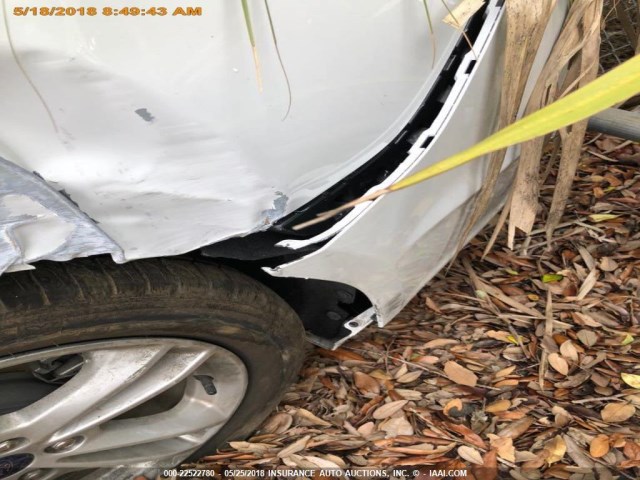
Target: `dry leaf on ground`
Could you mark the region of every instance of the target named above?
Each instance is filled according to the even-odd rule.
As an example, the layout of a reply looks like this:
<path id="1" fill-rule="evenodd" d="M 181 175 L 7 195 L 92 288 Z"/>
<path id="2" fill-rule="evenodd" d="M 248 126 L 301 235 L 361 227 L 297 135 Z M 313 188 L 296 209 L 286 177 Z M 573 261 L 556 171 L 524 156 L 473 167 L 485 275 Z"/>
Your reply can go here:
<path id="1" fill-rule="evenodd" d="M 545 461 L 549 464 L 556 463 L 563 459 L 564 456 L 567 451 L 567 446 L 565 442 L 562 437 L 558 435 L 551 440 L 545 444 L 544 450 L 546 451 Z"/>
<path id="2" fill-rule="evenodd" d="M 454 382 L 459 384 L 473 387 L 476 386 L 478 379 L 476 375 L 470 370 L 464 367 L 453 361 L 448 361 L 444 366 L 444 371 L 448 378 Z"/>
<path id="3" fill-rule="evenodd" d="M 402 409 L 408 402 L 407 400 L 396 400 L 398 401 L 391 402 L 380 407 L 373 413 L 373 418 L 380 420 L 390 417 Z"/>
<path id="4" fill-rule="evenodd" d="M 481 453 L 475 449 L 471 447 L 465 446 L 460 446 L 457 451 L 459 456 L 465 460 L 473 464 L 478 465 L 482 465 L 484 464 Z"/>
<path id="5" fill-rule="evenodd" d="M 636 410 L 634 406 L 630 404 L 620 403 L 608 403 L 601 412 L 601 416 L 604 421 L 610 423 L 618 423 L 623 422 L 631 418 L 635 414 Z"/>
<path id="6" fill-rule="evenodd" d="M 590 453 L 593 457 L 598 458 L 605 456 L 610 450 L 609 436 L 602 434 L 595 436 L 590 445 Z"/>

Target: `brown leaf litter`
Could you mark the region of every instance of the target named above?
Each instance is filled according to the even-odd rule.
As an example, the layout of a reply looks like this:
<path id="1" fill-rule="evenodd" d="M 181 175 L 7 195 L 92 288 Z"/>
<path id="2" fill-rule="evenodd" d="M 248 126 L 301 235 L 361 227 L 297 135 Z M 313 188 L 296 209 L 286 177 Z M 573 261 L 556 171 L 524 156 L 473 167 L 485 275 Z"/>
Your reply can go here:
<path id="1" fill-rule="evenodd" d="M 552 245 L 547 241 L 542 221 L 529 238 L 520 238 L 513 251 L 506 248 L 506 238 L 500 237 L 493 251 L 482 260 L 483 250 L 493 227 L 489 226 L 471 242 L 448 272 L 440 274 L 385 328 L 370 328 L 336 351 L 312 349 L 298 383 L 288 392 L 279 407 L 252 437 L 204 458 L 198 467 L 371 469 L 409 466 L 421 469 L 420 479 L 430 478 L 428 469 L 468 469 L 467 479 L 640 479 L 640 275 L 640 171 L 638 165 L 640 146 L 609 137 L 591 137 L 583 149 L 567 210 Z M 553 194 L 553 169 L 542 186 L 541 208 L 548 210 Z"/>

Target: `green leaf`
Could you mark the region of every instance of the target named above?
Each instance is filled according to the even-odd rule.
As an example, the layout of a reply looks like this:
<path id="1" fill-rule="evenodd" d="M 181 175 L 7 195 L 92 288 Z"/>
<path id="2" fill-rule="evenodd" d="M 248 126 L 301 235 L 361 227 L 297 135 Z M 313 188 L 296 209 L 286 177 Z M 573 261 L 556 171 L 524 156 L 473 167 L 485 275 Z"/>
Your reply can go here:
<path id="1" fill-rule="evenodd" d="M 564 279 L 564 276 L 559 274 L 546 274 L 542 276 L 542 279 L 543 283 L 553 283 L 558 282 Z"/>
<path id="2" fill-rule="evenodd" d="M 248 0 L 241 0 L 242 7 L 248 35 L 252 51 L 256 73 L 256 77 L 258 85 L 259 91 L 262 92 L 262 79 L 261 70 L 258 52 L 253 29 L 250 12 L 248 4 Z"/>
<path id="3" fill-rule="evenodd" d="M 242 7 L 246 25 L 247 30 L 251 46 L 255 48 L 256 44 L 253 30 L 250 12 L 247 0 L 241 0 Z"/>
<path id="4" fill-rule="evenodd" d="M 634 342 L 635 339 L 634 338 L 631 334 L 627 333 L 623 339 L 621 343 L 622 346 L 625 346 L 630 344 Z"/>
<path id="5" fill-rule="evenodd" d="M 636 56 L 585 86 L 542 109 L 527 116 L 490 136 L 472 147 L 424 169 L 392 185 L 389 189 L 381 192 L 394 191 L 411 186 L 464 164 L 476 158 L 550 133 L 590 117 L 612 106 L 622 102 L 640 92 L 640 56 Z"/>

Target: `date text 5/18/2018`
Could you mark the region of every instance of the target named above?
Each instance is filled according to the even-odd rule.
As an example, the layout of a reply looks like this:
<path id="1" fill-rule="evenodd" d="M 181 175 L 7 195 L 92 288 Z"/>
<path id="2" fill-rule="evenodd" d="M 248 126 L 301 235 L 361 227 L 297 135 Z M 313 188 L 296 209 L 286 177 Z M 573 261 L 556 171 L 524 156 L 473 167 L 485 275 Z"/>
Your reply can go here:
<path id="1" fill-rule="evenodd" d="M 27 7 L 14 7 L 13 12 L 14 16 L 46 16 L 50 17 L 57 16 L 106 16 L 110 17 L 123 16 L 202 16 L 202 7 L 174 7 L 170 8 L 153 6 L 148 8 L 138 7 L 85 7 L 37 6 Z"/>

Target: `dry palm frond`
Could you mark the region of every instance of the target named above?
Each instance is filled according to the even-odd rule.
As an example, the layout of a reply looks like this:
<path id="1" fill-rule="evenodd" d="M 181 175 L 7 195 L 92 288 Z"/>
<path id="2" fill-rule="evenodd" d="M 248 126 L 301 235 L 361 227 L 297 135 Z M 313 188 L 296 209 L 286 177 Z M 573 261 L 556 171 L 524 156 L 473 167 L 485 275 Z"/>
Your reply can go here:
<path id="1" fill-rule="evenodd" d="M 560 221 L 569 195 L 580 157 L 581 149 L 587 127 L 587 119 L 574 125 L 569 129 L 561 129 L 560 134 L 562 142 L 562 155 L 560 161 L 559 175 L 557 181 L 547 222 L 547 236 L 549 241 Z M 600 41 L 600 20 L 602 12 L 602 0 L 595 0 L 588 7 L 582 23 L 582 30 L 584 38 L 583 46 L 576 61 L 577 66 L 580 61 L 580 67 L 576 67 L 577 88 L 587 84 L 597 76 Z"/>
<path id="2" fill-rule="evenodd" d="M 552 102 L 566 91 L 587 84 L 596 77 L 598 65 L 599 35 L 602 0 L 575 0 L 572 5 L 563 30 L 541 74 L 528 105 L 527 111 L 532 112 Z M 543 137 L 523 144 L 511 202 L 506 206 L 510 211 L 508 243 L 512 248 L 516 228 L 530 234 L 537 212 L 539 185 L 538 175 L 544 142 Z M 586 120 L 560 132 L 563 147 L 560 173 L 551 211 L 548 220 L 548 233 L 553 232 L 564 208 L 580 153 L 580 149 L 586 128 Z M 570 67 L 566 79 L 561 79 L 566 67 Z M 492 245 L 487 245 L 487 252 Z"/>
<path id="3" fill-rule="evenodd" d="M 556 4 L 556 0 L 541 0 L 532 4 L 529 0 L 510 0 L 506 3 L 507 23 L 507 36 L 505 44 L 505 58 L 498 128 L 503 128 L 515 121 L 535 57 L 543 37 L 545 29 Z M 456 254 L 462 248 L 474 226 L 484 213 L 492 197 L 506 153 L 506 149 L 494 153 L 490 156 L 488 170 L 481 190 L 475 203 L 474 208 L 459 239 Z"/>
<path id="4" fill-rule="evenodd" d="M 557 98 L 558 83 L 563 68 L 580 50 L 582 42 L 578 26 L 588 5 L 586 1 L 581 0 L 574 3 L 566 21 L 565 25 L 547 62 L 541 73 L 528 105 L 527 112 L 536 111 Z M 535 220 L 539 187 L 538 175 L 544 142 L 544 138 L 539 138 L 526 143 L 522 146 L 517 176 L 514 185 L 514 197 L 507 207 L 510 211 L 511 220 L 509 237 L 513 238 L 516 227 L 525 232 L 529 232 Z M 488 245 L 487 252 L 492 246 Z"/>

